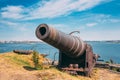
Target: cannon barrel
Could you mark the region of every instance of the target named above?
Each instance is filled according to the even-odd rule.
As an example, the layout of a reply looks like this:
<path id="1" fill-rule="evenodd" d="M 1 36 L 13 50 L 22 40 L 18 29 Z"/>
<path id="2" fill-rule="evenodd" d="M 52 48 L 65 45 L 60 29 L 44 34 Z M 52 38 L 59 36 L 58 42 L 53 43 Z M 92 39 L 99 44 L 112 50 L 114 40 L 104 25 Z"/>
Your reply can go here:
<path id="1" fill-rule="evenodd" d="M 86 48 L 86 43 L 82 41 L 79 37 L 63 33 L 64 32 L 59 31 L 52 27 L 50 27 L 46 24 L 41 24 L 37 27 L 36 31 L 36 35 L 38 39 L 40 39 L 45 42 L 57 48 L 58 50 L 59 48 L 59 51 L 63 52 L 67 55 L 72 58 L 75 58 L 81 56 L 84 52 Z"/>

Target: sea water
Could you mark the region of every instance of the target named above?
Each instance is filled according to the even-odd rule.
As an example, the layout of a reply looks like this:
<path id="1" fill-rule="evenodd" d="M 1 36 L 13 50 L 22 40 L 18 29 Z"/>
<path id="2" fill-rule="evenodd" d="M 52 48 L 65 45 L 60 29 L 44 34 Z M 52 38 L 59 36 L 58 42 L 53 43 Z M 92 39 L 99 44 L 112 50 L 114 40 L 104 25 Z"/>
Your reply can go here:
<path id="1" fill-rule="evenodd" d="M 58 60 L 58 57 L 59 53 L 58 49 L 55 48 L 45 43 L 41 43 L 41 42 L 39 43 L 0 43 L 0 53 L 10 52 L 16 49 L 19 50 L 35 50 L 39 52 L 40 53 L 44 54 L 48 54 L 48 55 L 47 57 L 53 60 L 54 59 L 54 55 L 55 55 L 55 59 Z M 93 50 L 93 52 L 101 56 L 101 60 L 102 59 L 106 61 L 109 61 L 111 59 L 116 63 L 120 63 L 120 45 L 119 43 L 107 42 L 97 42 L 89 41 L 91 42 L 86 42 L 88 43 L 92 46 Z M 54 54 L 57 53 L 56 55 Z"/>

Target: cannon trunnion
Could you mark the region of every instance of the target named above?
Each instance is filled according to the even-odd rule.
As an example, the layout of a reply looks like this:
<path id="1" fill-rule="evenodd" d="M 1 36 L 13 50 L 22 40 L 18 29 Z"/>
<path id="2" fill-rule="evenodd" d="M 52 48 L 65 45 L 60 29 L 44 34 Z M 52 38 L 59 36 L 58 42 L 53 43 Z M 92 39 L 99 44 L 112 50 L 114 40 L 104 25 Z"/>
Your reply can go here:
<path id="1" fill-rule="evenodd" d="M 93 53 L 92 47 L 88 44 L 81 40 L 79 37 L 66 34 L 60 31 L 59 31 L 52 27 L 50 27 L 46 24 L 41 24 L 37 27 L 36 32 L 36 34 L 37 38 L 42 40 L 47 43 L 53 46 L 58 49 L 59 49 L 59 59 L 58 68 L 71 74 L 83 74 L 87 76 L 89 76 L 96 62 L 97 56 L 94 54 Z"/>

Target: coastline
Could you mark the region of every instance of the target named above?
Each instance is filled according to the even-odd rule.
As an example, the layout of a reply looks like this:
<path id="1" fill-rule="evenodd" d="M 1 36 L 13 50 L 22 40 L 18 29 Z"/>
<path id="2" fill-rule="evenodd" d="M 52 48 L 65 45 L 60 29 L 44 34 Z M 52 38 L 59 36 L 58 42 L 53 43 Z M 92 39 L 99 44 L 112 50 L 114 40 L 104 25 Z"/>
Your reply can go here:
<path id="1" fill-rule="evenodd" d="M 0 41 L 0 43 L 44 43 L 44 42 L 40 40 L 41 41 L 16 41 L 10 40 L 12 41 Z M 120 43 L 120 40 L 99 40 L 101 41 L 93 40 L 85 40 L 85 42 L 107 42 L 116 43 Z"/>
<path id="2" fill-rule="evenodd" d="M 54 57 L 54 53 L 59 52 L 58 49 L 55 48 L 43 42 L 38 41 L 36 42 L 32 41 L 28 42 L 24 41 L 26 42 L 14 42 L 16 43 L 12 42 L 0 43 L 0 54 L 3 53 L 9 52 L 15 49 L 20 50 L 35 50 L 41 53 L 48 54 L 48 58 L 53 59 Z M 93 49 L 94 53 L 98 54 L 102 57 L 100 58 L 105 61 L 105 62 L 110 60 L 111 59 L 116 63 L 120 63 L 119 59 L 120 57 L 118 52 L 120 52 L 120 45 L 117 41 L 111 42 L 113 41 L 106 41 L 108 42 L 104 41 L 88 41 L 87 43 L 91 45 Z M 58 55 L 57 53 L 56 59 L 58 59 Z"/>

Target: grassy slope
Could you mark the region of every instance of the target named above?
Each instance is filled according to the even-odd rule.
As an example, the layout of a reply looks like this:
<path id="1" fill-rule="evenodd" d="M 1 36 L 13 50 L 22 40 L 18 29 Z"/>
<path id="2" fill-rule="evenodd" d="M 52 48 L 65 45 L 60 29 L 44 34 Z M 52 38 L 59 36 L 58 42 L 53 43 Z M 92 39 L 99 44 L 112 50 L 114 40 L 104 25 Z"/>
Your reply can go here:
<path id="1" fill-rule="evenodd" d="M 0 80 L 11 80 L 15 79 L 22 80 L 101 80 L 99 79 L 103 80 L 105 80 L 100 78 L 103 78 L 102 75 L 106 71 L 107 74 L 108 72 L 107 70 L 103 70 L 103 71 L 99 69 L 94 69 L 91 78 L 80 76 L 72 76 L 66 73 L 60 71 L 55 68 L 52 68 L 40 70 L 36 70 L 32 69 L 33 65 L 32 59 L 32 55 L 22 55 L 16 54 L 12 52 L 7 52 L 9 53 L 0 54 Z M 39 62 L 45 61 L 46 59 L 41 56 L 39 56 L 40 58 Z M 116 73 L 115 76 L 114 80 L 118 80 L 120 79 L 120 75 L 119 77 Z M 112 78 L 113 79 L 108 79 L 110 80 L 114 79 Z M 113 74 L 111 73 L 110 73 L 111 75 Z"/>

